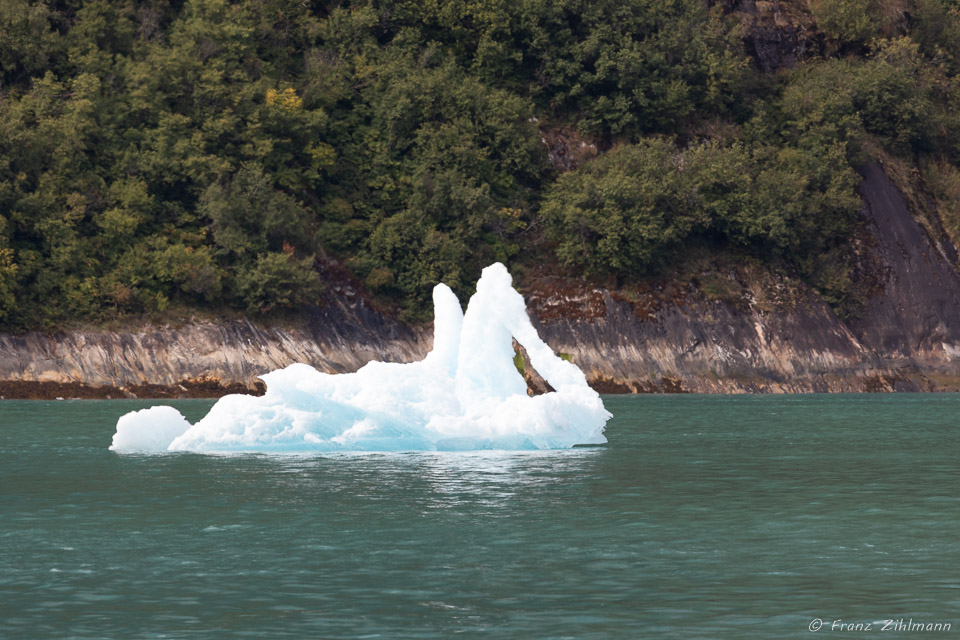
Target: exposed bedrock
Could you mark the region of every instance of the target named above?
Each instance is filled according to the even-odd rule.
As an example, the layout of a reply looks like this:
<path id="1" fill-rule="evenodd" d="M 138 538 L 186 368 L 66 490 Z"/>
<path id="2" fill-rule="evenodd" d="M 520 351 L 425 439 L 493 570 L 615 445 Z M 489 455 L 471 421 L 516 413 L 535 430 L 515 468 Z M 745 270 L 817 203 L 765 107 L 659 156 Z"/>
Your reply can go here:
<path id="1" fill-rule="evenodd" d="M 861 313 L 843 323 L 812 289 L 757 268 L 737 267 L 724 274 L 708 274 L 712 281 L 673 283 L 671 287 L 613 292 L 570 280 L 543 278 L 528 289 L 528 297 L 546 340 L 559 351 L 571 353 L 597 387 L 607 391 L 784 392 L 829 391 L 960 390 L 960 278 L 955 267 L 958 253 L 942 233 L 934 240 L 913 217 L 903 197 L 878 164 L 863 167 L 861 187 L 867 240 L 864 250 L 873 269 L 873 291 Z"/>
<path id="2" fill-rule="evenodd" d="M 873 267 L 873 292 L 859 316 L 843 322 L 811 288 L 757 265 L 715 263 L 681 281 L 608 289 L 579 279 L 532 272 L 519 284 L 540 334 L 555 351 L 575 361 L 600 392 L 763 392 L 960 390 L 960 280 L 956 268 L 956 249 L 942 235 L 935 238 L 913 218 L 903 197 L 878 164 L 861 170 L 867 240 L 863 246 Z M 245 321 L 185 323 L 181 326 L 145 326 L 122 331 L 78 331 L 56 334 L 0 335 L 0 397 L 213 396 L 245 389 L 256 391 L 258 375 L 294 362 L 305 362 L 327 372 L 352 372 L 370 360 L 409 361 L 422 358 L 430 347 L 430 327 L 410 328 L 371 309 L 352 286 L 333 285 L 319 308 L 296 327 L 262 327 Z M 527 361 L 525 373 L 534 390 L 546 390 Z"/>
<path id="3" fill-rule="evenodd" d="M 817 29 L 806 0 L 711 0 L 710 4 L 717 4 L 739 21 L 743 27 L 745 44 L 757 67 L 763 71 L 770 72 L 782 68 L 791 68 L 817 52 L 820 46 Z"/>
<path id="4" fill-rule="evenodd" d="M 76 331 L 47 335 L 32 333 L 16 336 L 0 334 L 0 397 L 115 397 L 122 396 L 155 397 L 213 397 L 233 392 L 262 390 L 259 375 L 295 362 L 306 362 L 325 372 L 351 372 L 373 359 L 400 362 L 421 359 L 429 349 L 429 333 L 389 319 L 367 307 L 358 296 L 339 285 L 327 295 L 321 308 L 313 310 L 298 327 L 263 327 L 244 320 L 224 322 L 193 321 L 177 327 L 148 325 L 121 331 Z"/>
<path id="5" fill-rule="evenodd" d="M 863 312 L 850 322 L 851 329 L 866 346 L 875 351 L 887 365 L 893 367 L 909 364 L 931 367 L 954 362 L 960 352 L 960 278 L 955 267 L 958 252 L 943 234 L 933 239 L 910 214 L 903 196 L 892 183 L 879 165 L 873 164 L 862 169 L 863 180 L 860 188 L 865 204 L 865 215 L 876 244 L 870 249 L 874 260 L 882 265 L 881 291 L 869 299 Z"/>

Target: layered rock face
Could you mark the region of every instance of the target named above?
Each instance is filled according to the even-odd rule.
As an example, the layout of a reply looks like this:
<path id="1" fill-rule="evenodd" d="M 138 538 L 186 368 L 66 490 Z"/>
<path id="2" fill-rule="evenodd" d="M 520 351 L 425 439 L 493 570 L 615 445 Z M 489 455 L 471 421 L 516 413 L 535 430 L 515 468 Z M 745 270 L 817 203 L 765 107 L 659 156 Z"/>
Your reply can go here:
<path id="1" fill-rule="evenodd" d="M 875 281 L 872 294 L 859 316 L 843 322 L 812 289 L 753 264 L 706 270 L 682 281 L 610 289 L 547 273 L 531 273 L 519 284 L 539 333 L 555 351 L 575 361 L 600 392 L 799 392 L 960 390 L 960 280 L 956 268 L 956 250 L 945 238 L 933 238 L 912 216 L 905 200 L 878 164 L 863 168 L 862 195 L 869 257 Z M 244 321 L 187 323 L 180 327 L 147 326 L 120 332 L 75 332 L 52 335 L 0 335 L 0 395 L 7 397 L 214 396 L 229 392 L 258 390 L 257 375 L 299 361 L 328 372 L 353 371 L 372 359 L 403 362 L 421 359 L 431 347 L 429 327 L 411 328 L 372 310 L 351 287 L 336 286 L 300 326 L 266 328 Z M 530 385 L 543 391 L 543 383 L 526 363 Z"/>
<path id="2" fill-rule="evenodd" d="M 915 391 L 960 389 L 960 278 L 955 267 L 957 251 L 944 237 L 933 240 L 911 214 L 905 200 L 879 164 L 863 167 L 861 184 L 867 240 L 864 250 L 873 266 L 873 292 L 861 313 L 844 323 L 814 291 L 761 270 L 741 267 L 720 275 L 721 296 L 704 294 L 719 287 L 717 282 L 675 283 L 672 290 L 612 291 L 560 279 L 543 279 L 527 293 L 545 339 L 559 351 L 570 352 L 598 388 L 608 391 L 685 391 L 706 392 Z"/>
<path id="3" fill-rule="evenodd" d="M 800 292 L 790 311 L 769 311 L 763 303 L 773 282 L 750 282 L 741 305 L 706 298 L 694 287 L 682 287 L 664 300 L 657 291 L 643 291 L 630 299 L 603 289 L 581 290 L 578 295 L 562 288 L 563 282 L 543 283 L 531 293 L 531 301 L 540 320 L 540 332 L 556 350 L 572 354 L 573 360 L 585 370 L 596 388 L 608 392 L 726 392 L 763 391 L 782 392 L 863 390 L 869 383 L 865 379 L 887 374 L 845 325 L 838 321 L 826 304 L 809 290 Z M 581 316 L 555 313 L 556 308 L 579 298 L 590 300 L 591 313 Z"/>
<path id="4" fill-rule="evenodd" d="M 957 262 L 957 249 L 944 237 L 932 238 L 909 213 L 904 197 L 891 182 L 878 164 L 862 168 L 861 194 L 865 203 L 865 215 L 875 243 L 870 252 L 883 268 L 878 293 L 869 299 L 863 312 L 850 322 L 850 327 L 866 347 L 877 353 L 887 367 L 899 368 L 915 366 L 925 370 L 935 370 L 944 365 L 952 373 L 951 365 L 960 353 L 960 278 L 954 266 Z"/>
<path id="5" fill-rule="evenodd" d="M 234 392 L 260 392 L 263 388 L 257 376 L 295 362 L 306 362 L 323 371 L 334 373 L 354 371 L 370 360 L 402 362 L 421 359 L 429 349 L 429 332 L 395 322 L 370 309 L 355 293 L 338 285 L 299 327 L 260 327 L 244 320 L 225 322 L 188 322 L 179 327 L 143 326 L 124 331 L 80 331 L 46 335 L 31 333 L 19 336 L 0 335 L 0 397 L 214 397 Z"/>

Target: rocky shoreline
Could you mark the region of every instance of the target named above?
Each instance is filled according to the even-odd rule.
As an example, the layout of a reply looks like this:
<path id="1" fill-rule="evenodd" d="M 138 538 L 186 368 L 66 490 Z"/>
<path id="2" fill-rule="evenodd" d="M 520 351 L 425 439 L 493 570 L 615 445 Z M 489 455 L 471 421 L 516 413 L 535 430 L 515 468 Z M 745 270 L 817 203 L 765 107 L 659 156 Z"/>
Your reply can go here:
<path id="1" fill-rule="evenodd" d="M 235 393 L 262 395 L 266 389 L 261 383 L 251 388 L 237 382 L 224 384 L 220 381 L 208 379 L 196 379 L 194 380 L 183 380 L 175 385 L 144 384 L 119 387 L 113 386 L 92 386 L 78 382 L 28 381 L 24 380 L 0 381 L 0 399 L 36 399 L 49 400 L 72 399 L 110 399 L 127 398 L 131 399 L 188 398 L 216 398 Z"/>
<path id="2" fill-rule="evenodd" d="M 527 271 L 517 282 L 535 325 L 547 344 L 579 365 L 594 388 L 603 393 L 756 393 L 960 391 L 960 282 L 957 252 L 946 236 L 915 220 L 904 198 L 879 164 L 863 168 L 864 261 L 873 294 L 856 318 L 841 320 L 817 293 L 799 281 L 755 263 L 692 258 L 685 276 L 668 281 L 601 286 L 580 278 L 557 275 L 549 269 Z M 352 372 L 371 360 L 406 362 L 422 359 L 431 347 L 431 326 L 411 327 L 373 309 L 355 284 L 341 279 L 294 326 L 266 327 L 244 320 L 186 322 L 179 326 L 145 325 L 119 331 L 80 331 L 0 336 L 0 395 L 4 398 L 142 398 L 217 397 L 230 393 L 263 393 L 258 375 L 300 361 L 329 373 Z M 524 371 L 533 392 L 546 389 L 528 363 Z"/>

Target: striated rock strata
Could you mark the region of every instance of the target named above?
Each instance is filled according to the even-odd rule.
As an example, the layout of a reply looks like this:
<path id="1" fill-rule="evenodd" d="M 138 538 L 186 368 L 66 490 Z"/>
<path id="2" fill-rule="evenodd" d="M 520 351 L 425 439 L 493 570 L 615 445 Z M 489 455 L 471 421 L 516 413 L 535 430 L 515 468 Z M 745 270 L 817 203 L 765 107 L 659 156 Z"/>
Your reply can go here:
<path id="1" fill-rule="evenodd" d="M 861 190 L 866 235 L 865 260 L 872 264 L 872 293 L 860 314 L 844 323 L 812 289 L 756 266 L 738 265 L 719 270 L 707 268 L 686 282 L 614 291 L 556 277 L 539 278 L 526 292 L 543 336 L 558 351 L 571 353 L 598 389 L 609 392 L 807 392 L 960 390 L 960 279 L 956 270 L 957 252 L 945 237 L 932 239 L 911 214 L 906 202 L 879 164 L 863 167 Z"/>
<path id="2" fill-rule="evenodd" d="M 960 390 L 960 278 L 957 274 L 957 251 L 945 237 L 934 238 L 914 219 L 904 198 L 878 164 L 862 169 L 865 228 L 864 261 L 871 263 L 871 295 L 859 316 L 843 322 L 811 288 L 759 265 L 702 258 L 685 279 L 607 288 L 544 271 L 527 273 L 519 284 L 540 334 L 555 351 L 577 363 L 600 392 L 799 392 Z M 294 362 L 305 362 L 327 372 L 354 371 L 369 360 L 408 361 L 422 358 L 430 347 L 429 328 L 411 328 L 373 311 L 350 284 L 338 284 L 298 327 L 262 328 L 245 321 L 188 323 L 179 328 L 150 326 L 122 332 L 74 332 L 51 335 L 0 336 L 0 395 L 7 397 L 212 396 L 240 390 L 257 391 L 257 375 Z M 548 389 L 526 361 L 525 372 L 533 392 Z"/>
<path id="3" fill-rule="evenodd" d="M 18 336 L 0 335 L 0 397 L 213 397 L 236 392 L 262 393 L 263 385 L 257 378 L 260 374 L 297 362 L 306 362 L 320 370 L 333 373 L 353 371 L 372 359 L 403 362 L 422 358 L 430 347 L 426 332 L 397 323 L 370 309 L 348 286 L 338 285 L 327 297 L 322 308 L 316 309 L 297 327 L 261 327 L 244 320 L 216 323 L 208 321 L 186 323 L 181 327 L 145 326 L 121 332 L 77 331 L 48 335 L 33 333 Z"/>

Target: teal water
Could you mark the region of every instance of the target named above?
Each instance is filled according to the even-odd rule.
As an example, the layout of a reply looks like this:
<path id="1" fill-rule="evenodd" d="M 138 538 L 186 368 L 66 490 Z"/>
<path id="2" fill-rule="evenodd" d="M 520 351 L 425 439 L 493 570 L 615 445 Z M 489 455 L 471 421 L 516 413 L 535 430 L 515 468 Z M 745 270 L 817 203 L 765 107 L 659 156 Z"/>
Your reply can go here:
<path id="1" fill-rule="evenodd" d="M 952 631 L 921 633 L 922 638 L 960 635 L 960 395 L 789 396 L 785 397 L 642 396 L 604 398 L 615 417 L 608 426 L 609 445 L 555 452 L 346 455 L 320 457 L 117 455 L 107 450 L 118 415 L 152 403 L 133 401 L 0 402 L 0 638 L 554 638 L 808 638 L 814 617 L 826 622 L 819 634 L 837 635 L 833 622 L 881 624 L 885 618 L 952 624 Z M 174 402 L 191 421 L 205 414 L 209 401 Z M 917 637 L 905 630 L 882 637 Z"/>

